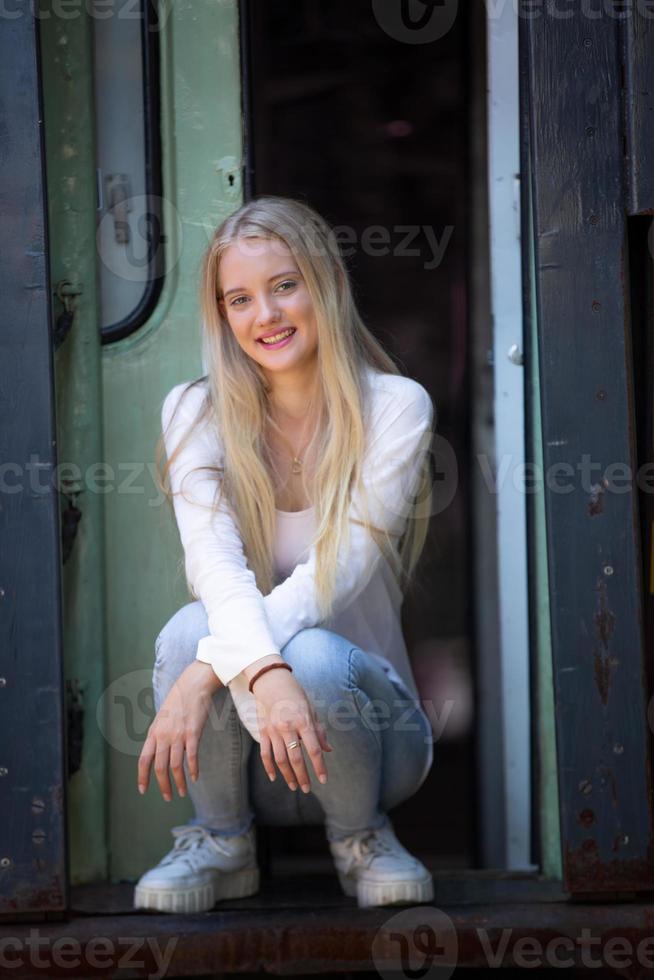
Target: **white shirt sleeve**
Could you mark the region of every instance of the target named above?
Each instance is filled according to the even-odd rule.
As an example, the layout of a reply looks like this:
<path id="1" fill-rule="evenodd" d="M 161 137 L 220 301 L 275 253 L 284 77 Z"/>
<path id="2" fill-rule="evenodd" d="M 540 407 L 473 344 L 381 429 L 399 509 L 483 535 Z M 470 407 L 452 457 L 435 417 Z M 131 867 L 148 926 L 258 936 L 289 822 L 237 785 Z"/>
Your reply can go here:
<path id="1" fill-rule="evenodd" d="M 194 426 L 192 432 L 170 469 L 170 484 L 174 493 L 173 506 L 184 552 L 186 579 L 204 605 L 208 618 L 209 634 L 198 642 L 197 659 L 210 664 L 225 686 L 251 663 L 265 656 L 281 653 L 271 634 L 261 592 L 257 587 L 254 573 L 247 566 L 241 538 L 234 520 L 223 498 L 216 513 L 211 509 L 219 484 L 216 473 L 196 468 L 206 466 L 221 466 L 223 462 L 222 444 L 211 423 L 205 421 Z M 204 395 L 197 387 L 184 396 L 171 424 L 171 419 L 186 386 L 184 382 L 172 389 L 165 398 L 161 415 L 167 458 L 171 458 L 175 449 L 192 424 Z"/>
<path id="2" fill-rule="evenodd" d="M 427 391 L 415 380 L 401 376 L 388 376 L 374 398 L 370 437 L 363 464 L 363 481 L 368 493 L 370 517 L 373 523 L 400 537 L 406 527 L 407 517 L 418 489 L 421 469 L 425 454 L 430 451 L 434 418 L 433 404 Z M 263 600 L 273 638 L 280 650 L 301 629 L 318 625 L 320 621 L 315 586 L 316 546 L 310 549 L 307 561 L 298 564 L 290 575 L 273 589 Z M 382 553 L 368 531 L 361 525 L 350 523 L 350 546 L 339 551 L 332 611 L 334 615 L 351 604 L 369 583 L 382 557 Z M 354 498 L 350 514 L 357 519 L 363 517 Z"/>

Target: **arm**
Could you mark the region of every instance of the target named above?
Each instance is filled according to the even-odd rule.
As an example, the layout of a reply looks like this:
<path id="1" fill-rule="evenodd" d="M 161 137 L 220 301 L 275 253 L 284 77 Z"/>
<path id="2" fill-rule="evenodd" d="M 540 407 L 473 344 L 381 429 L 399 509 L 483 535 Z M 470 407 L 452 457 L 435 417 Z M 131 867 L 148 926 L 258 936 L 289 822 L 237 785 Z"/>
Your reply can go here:
<path id="1" fill-rule="evenodd" d="M 363 479 L 369 495 L 370 518 L 373 523 L 400 537 L 405 529 L 408 511 L 418 488 L 423 453 L 430 450 L 434 412 L 430 396 L 423 387 L 411 379 L 404 379 L 400 394 L 386 391 L 376 398 L 371 425 L 372 435 L 367 448 L 363 468 Z M 301 629 L 317 625 L 320 621 L 315 588 L 316 550 L 314 545 L 306 562 L 298 564 L 289 576 L 264 597 L 264 604 L 273 637 L 280 650 Z M 339 551 L 333 608 L 334 615 L 349 606 L 369 583 L 383 555 L 368 531 L 359 525 L 351 523 L 349 549 Z M 354 500 L 350 513 L 359 520 L 361 516 Z"/>
<path id="2" fill-rule="evenodd" d="M 205 422 L 195 424 L 192 434 L 171 467 L 170 478 L 175 515 L 184 551 L 186 578 L 207 611 L 210 635 L 200 639 L 196 659 L 209 664 L 225 686 L 243 670 L 248 679 L 262 666 L 274 660 L 283 660 L 269 628 L 261 592 L 257 587 L 254 574 L 247 566 L 242 543 L 236 525 L 223 499 L 217 513 L 212 513 L 212 504 L 218 488 L 218 474 L 195 468 L 222 465 L 222 445 L 212 425 Z M 193 422 L 202 400 L 202 392 L 196 388 L 185 395 L 179 409 L 173 415 L 186 384 L 180 384 L 171 390 L 164 401 L 162 415 L 165 449 L 169 458 Z"/>

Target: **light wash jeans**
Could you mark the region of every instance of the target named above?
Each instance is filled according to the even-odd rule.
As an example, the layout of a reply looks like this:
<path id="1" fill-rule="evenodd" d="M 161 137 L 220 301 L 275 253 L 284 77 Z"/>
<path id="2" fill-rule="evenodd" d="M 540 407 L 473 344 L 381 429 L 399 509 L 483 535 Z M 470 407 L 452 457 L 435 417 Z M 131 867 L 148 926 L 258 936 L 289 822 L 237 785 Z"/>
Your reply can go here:
<path id="1" fill-rule="evenodd" d="M 426 712 L 389 679 L 380 662 L 342 636 L 321 626 L 300 630 L 281 651 L 324 726 L 333 752 L 323 752 L 328 778 L 324 785 L 318 781 L 306 749 L 304 753 L 311 791 L 291 790 L 276 765 L 276 781 L 270 781 L 262 764 L 259 746 L 239 717 L 227 686 L 217 691 L 199 743 L 199 779 L 191 783 L 185 763 L 188 791 L 197 815 L 190 822 L 230 836 L 245 833 L 254 819 L 267 826 L 324 825 L 327 839 L 336 840 L 366 828 L 377 829 L 388 823 L 386 812 L 412 796 L 422 784 L 421 778 L 434 735 Z M 183 605 L 168 621 L 157 638 L 153 679 L 155 706 L 157 712 L 176 679 L 195 658 L 198 641 L 209 633 L 207 615 L 200 600 Z"/>

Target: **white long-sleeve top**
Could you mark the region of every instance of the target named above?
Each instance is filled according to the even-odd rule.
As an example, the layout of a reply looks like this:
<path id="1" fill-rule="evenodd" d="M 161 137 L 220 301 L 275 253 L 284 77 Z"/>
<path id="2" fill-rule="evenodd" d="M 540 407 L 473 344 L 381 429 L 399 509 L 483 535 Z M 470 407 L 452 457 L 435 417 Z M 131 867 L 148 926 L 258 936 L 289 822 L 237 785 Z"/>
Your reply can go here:
<path id="1" fill-rule="evenodd" d="M 206 608 L 209 633 L 198 642 L 197 659 L 210 664 L 221 681 L 229 687 L 242 722 L 258 742 L 259 736 L 254 695 L 248 692 L 244 668 L 266 655 L 280 654 L 286 643 L 301 629 L 322 624 L 378 658 L 389 677 L 410 701 L 419 699 L 401 628 L 402 594 L 392 569 L 367 530 L 350 522 L 350 543 L 339 552 L 332 616 L 320 622 L 315 587 L 316 552 L 312 544 L 314 508 L 298 512 L 278 512 L 273 560 L 278 583 L 265 597 L 258 589 L 253 571 L 247 567 L 242 541 L 228 506 L 222 499 L 218 510 L 212 509 L 216 490 L 216 475 L 198 468 L 223 464 L 222 441 L 210 420 L 194 425 L 192 434 L 169 470 L 174 509 L 184 551 L 186 580 Z M 402 535 L 417 486 L 424 455 L 430 448 L 435 413 L 429 394 L 417 381 L 401 375 L 387 374 L 365 367 L 371 408 L 362 475 L 367 489 L 371 521 L 393 534 Z M 161 416 L 168 459 L 197 416 L 207 388 L 199 384 L 188 392 L 170 424 L 187 382 L 175 386 L 165 398 Z M 349 514 L 359 520 L 362 516 L 354 498 Z"/>

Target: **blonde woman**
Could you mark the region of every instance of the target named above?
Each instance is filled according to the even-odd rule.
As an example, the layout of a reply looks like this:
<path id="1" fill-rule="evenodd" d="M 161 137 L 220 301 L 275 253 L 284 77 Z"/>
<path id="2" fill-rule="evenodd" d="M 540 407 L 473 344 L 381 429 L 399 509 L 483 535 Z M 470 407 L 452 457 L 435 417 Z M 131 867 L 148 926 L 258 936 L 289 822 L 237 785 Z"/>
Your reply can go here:
<path id="1" fill-rule="evenodd" d="M 201 297 L 205 377 L 173 387 L 163 403 L 164 483 L 171 497 L 184 551 L 186 580 L 194 598 L 167 622 L 157 638 L 154 677 L 156 715 L 139 758 L 138 788 L 145 793 L 152 765 L 164 799 L 172 799 L 170 773 L 180 796 L 190 794 L 196 817 L 173 830 L 174 848 L 136 883 L 135 906 L 175 912 L 207 910 L 221 899 L 251 895 L 259 889 L 254 819 L 268 825 L 323 824 L 342 888 L 362 906 L 425 902 L 434 898 L 431 874 L 398 842 L 386 812 L 417 792 L 433 761 L 433 734 L 419 699 L 401 630 L 400 607 L 425 540 L 430 508 L 429 449 L 434 416 L 431 398 L 420 384 L 402 374 L 362 322 L 355 307 L 347 272 L 331 229 L 315 211 L 300 201 L 271 196 L 254 199 L 229 216 L 215 232 L 202 264 Z"/>

